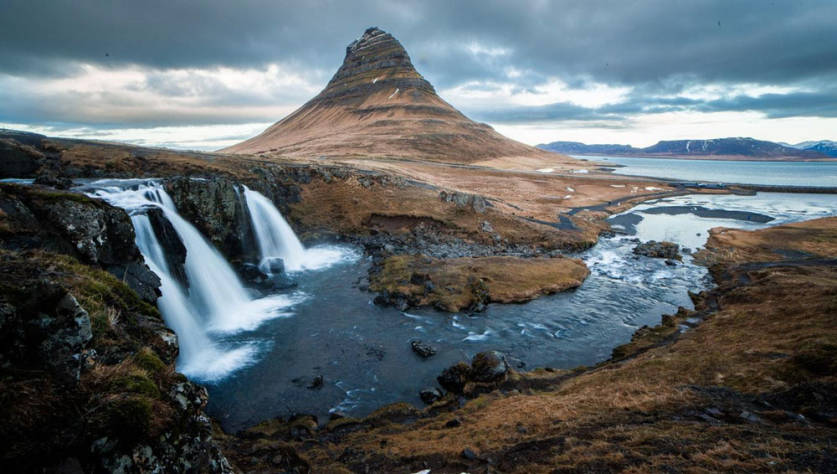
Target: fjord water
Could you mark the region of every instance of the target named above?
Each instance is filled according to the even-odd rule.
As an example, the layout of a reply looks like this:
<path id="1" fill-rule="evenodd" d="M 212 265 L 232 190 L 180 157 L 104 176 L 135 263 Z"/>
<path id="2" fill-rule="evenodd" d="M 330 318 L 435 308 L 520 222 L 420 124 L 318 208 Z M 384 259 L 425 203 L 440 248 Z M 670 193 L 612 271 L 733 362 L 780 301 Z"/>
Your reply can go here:
<path id="1" fill-rule="evenodd" d="M 722 183 L 751 184 L 786 186 L 837 187 L 837 160 L 822 162 L 791 162 L 702 160 L 601 156 L 578 156 L 587 160 L 622 165 L 613 171 L 616 174 L 662 178 L 691 181 L 706 181 Z"/>

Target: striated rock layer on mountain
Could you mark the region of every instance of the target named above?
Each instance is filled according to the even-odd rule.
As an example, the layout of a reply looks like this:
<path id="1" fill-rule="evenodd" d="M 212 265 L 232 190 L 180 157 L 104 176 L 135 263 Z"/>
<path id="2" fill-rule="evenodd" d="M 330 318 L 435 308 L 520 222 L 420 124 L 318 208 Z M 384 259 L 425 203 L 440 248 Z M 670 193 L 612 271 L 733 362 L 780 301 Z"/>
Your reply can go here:
<path id="1" fill-rule="evenodd" d="M 415 70 L 405 49 L 393 36 L 377 28 L 369 28 L 362 36 L 347 47 L 344 62 L 323 91 L 296 111 L 270 127 L 259 135 L 221 151 L 245 154 L 274 154 L 305 157 L 384 157 L 415 158 L 437 161 L 466 163 L 493 158 L 518 156 L 555 158 L 554 155 L 504 137 L 485 124 L 473 122 L 438 96 L 433 86 Z"/>

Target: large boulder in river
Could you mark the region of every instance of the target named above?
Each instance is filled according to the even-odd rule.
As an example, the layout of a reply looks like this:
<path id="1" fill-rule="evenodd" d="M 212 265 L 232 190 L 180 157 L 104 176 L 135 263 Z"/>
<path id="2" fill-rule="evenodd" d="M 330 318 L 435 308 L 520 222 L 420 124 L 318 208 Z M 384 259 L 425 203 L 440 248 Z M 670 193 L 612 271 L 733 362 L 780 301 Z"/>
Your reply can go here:
<path id="1" fill-rule="evenodd" d="M 641 243 L 634 248 L 634 254 L 655 258 L 674 259 L 679 260 L 683 259 L 678 252 L 679 248 L 678 244 L 666 241 L 658 242 L 653 240 L 647 242 Z"/>

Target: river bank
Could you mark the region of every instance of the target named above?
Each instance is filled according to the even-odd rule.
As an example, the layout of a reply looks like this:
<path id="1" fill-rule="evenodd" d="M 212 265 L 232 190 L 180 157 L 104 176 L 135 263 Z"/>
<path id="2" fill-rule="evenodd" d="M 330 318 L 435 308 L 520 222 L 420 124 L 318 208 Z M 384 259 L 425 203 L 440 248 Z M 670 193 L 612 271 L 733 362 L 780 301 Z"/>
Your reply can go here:
<path id="1" fill-rule="evenodd" d="M 254 456 L 233 458 L 247 469 L 271 466 L 267 452 L 293 452 L 295 457 L 283 457 L 288 468 L 341 471 L 388 471 L 396 469 L 437 472 L 539 472 L 626 469 L 641 471 L 686 469 L 766 471 L 808 469 L 825 472 L 834 468 L 835 452 L 829 441 L 835 436 L 833 393 L 835 372 L 834 288 L 837 280 L 833 258 L 837 253 L 837 219 L 829 218 L 756 231 L 715 230 L 698 258 L 709 266 L 719 287 L 695 296 L 695 307 L 664 318 L 661 326 L 640 329 L 629 344 L 616 349 L 611 359 L 594 367 L 564 372 L 538 371 L 528 375 L 510 372 L 494 385 L 500 389 L 478 396 L 460 407 L 449 399 L 420 412 L 400 405 L 384 409 L 363 420 L 338 420 L 319 432 L 301 418 L 286 424 L 274 422 L 261 424 L 236 438 L 222 438 L 229 452 L 242 452 L 248 446 L 261 446 Z M 805 286 L 804 294 L 793 290 Z"/>

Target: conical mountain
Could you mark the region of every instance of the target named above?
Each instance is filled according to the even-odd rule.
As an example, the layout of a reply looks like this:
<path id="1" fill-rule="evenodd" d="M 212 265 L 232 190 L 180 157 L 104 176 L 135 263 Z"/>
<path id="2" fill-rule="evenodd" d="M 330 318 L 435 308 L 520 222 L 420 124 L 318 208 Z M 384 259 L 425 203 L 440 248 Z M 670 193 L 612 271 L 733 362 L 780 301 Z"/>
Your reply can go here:
<path id="1" fill-rule="evenodd" d="M 393 36 L 377 28 L 368 28 L 360 38 L 349 45 L 342 65 L 322 92 L 294 112 L 270 127 L 261 134 L 221 151 L 246 154 L 271 154 L 306 157 L 394 157 L 465 163 L 501 157 L 528 156 L 556 156 L 502 136 L 487 125 L 472 121 L 438 96 L 433 86 L 416 71 L 405 49 Z"/>

